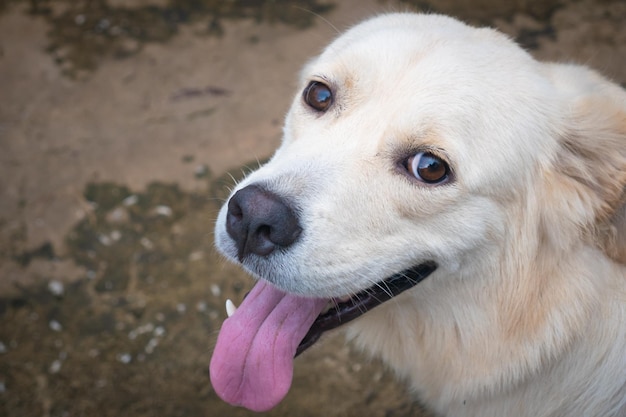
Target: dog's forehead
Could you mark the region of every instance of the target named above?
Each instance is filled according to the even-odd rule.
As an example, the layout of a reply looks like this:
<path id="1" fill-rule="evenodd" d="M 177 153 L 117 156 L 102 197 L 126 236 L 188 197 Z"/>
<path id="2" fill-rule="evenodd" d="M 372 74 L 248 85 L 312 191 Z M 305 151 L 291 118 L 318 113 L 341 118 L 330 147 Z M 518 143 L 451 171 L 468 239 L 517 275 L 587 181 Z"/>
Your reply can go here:
<path id="1" fill-rule="evenodd" d="M 399 76 L 403 76 L 413 69 L 420 69 L 419 64 L 427 62 L 453 66 L 477 67 L 481 65 L 478 55 L 493 56 L 493 51 L 503 62 L 510 61 L 509 55 L 526 55 L 523 51 L 498 32 L 490 29 L 472 27 L 449 17 L 436 15 L 392 14 L 373 18 L 354 27 L 336 39 L 314 60 L 303 70 L 303 78 L 307 79 L 313 75 L 322 75 L 331 78 L 351 77 L 366 82 L 392 81 Z M 435 56 L 439 61 L 429 60 Z M 465 76 L 472 74 L 466 70 Z"/>
<path id="2" fill-rule="evenodd" d="M 383 42 L 387 49 L 394 44 L 401 44 L 409 39 L 411 45 L 421 42 L 428 42 L 445 39 L 464 38 L 480 30 L 469 26 L 459 21 L 446 16 L 438 15 L 422 15 L 397 13 L 379 16 L 365 21 L 348 30 L 331 43 L 325 52 L 329 54 L 340 54 L 347 49 L 351 49 L 360 42 L 372 46 Z"/>
<path id="3" fill-rule="evenodd" d="M 406 126 L 415 126 L 414 116 L 419 116 L 420 120 L 437 119 L 450 126 L 466 118 L 477 126 L 483 117 L 489 117 L 491 123 L 497 119 L 500 109 L 534 107 L 543 100 L 541 88 L 543 75 L 537 62 L 527 53 L 504 35 L 489 28 L 475 28 L 448 17 L 436 15 L 393 14 L 371 19 L 351 29 L 328 46 L 321 55 L 306 66 L 302 74 L 302 86 L 315 79 L 327 81 L 335 91 L 341 111 L 349 111 L 359 107 L 365 112 L 385 108 L 385 114 L 407 117 Z M 500 111 L 502 118 L 508 118 L 511 111 Z M 400 126 L 403 120 L 394 120 Z M 366 109 L 369 104 L 374 108 Z"/>

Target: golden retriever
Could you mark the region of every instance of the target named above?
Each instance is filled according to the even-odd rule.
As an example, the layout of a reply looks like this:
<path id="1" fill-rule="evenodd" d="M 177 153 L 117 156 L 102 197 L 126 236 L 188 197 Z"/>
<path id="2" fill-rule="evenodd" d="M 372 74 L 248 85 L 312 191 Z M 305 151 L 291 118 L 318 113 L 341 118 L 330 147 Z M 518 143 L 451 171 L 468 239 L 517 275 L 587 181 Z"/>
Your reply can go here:
<path id="1" fill-rule="evenodd" d="M 270 409 L 286 395 L 291 382 L 294 356 L 315 342 L 322 332 L 360 316 L 346 328 L 350 339 L 388 364 L 432 411 L 443 416 L 602 416 L 626 416 L 626 91 L 591 70 L 575 65 L 540 63 L 505 36 L 490 28 L 474 28 L 446 16 L 410 14 L 380 15 L 353 28 L 332 43 L 303 69 L 299 91 L 286 118 L 283 142 L 270 161 L 239 183 L 216 221 L 216 245 L 226 257 L 240 264 L 260 280 L 238 309 L 228 302 L 229 318 L 224 322 L 210 365 L 213 388 L 226 401 L 258 411 Z"/>

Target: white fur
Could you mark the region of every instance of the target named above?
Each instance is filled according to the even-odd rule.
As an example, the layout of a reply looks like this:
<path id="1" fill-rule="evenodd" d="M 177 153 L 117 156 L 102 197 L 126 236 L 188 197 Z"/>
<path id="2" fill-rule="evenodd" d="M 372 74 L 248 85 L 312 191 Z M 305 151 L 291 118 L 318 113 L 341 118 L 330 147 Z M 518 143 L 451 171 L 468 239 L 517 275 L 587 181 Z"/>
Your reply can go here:
<path id="1" fill-rule="evenodd" d="M 309 296 L 330 297 L 356 293 L 401 270 L 431 259 L 439 265 L 437 271 L 418 286 L 360 317 L 347 331 L 357 344 L 381 358 L 409 383 L 422 401 L 436 412 L 446 416 L 626 416 L 626 208 L 626 92 L 590 70 L 578 66 L 539 63 L 499 32 L 489 29 L 476 29 L 446 17 L 434 15 L 390 14 L 364 22 L 337 39 L 302 71 L 300 88 L 286 119 L 283 144 L 269 162 L 237 185 L 259 184 L 295 204 L 304 230 L 299 240 L 286 251 L 244 261 L 244 268 L 288 291 Z M 454 179 L 447 184 L 427 187 L 403 174 L 400 162 L 408 149 L 436 149 L 451 165 Z M 335 102 L 326 113 L 315 113 L 303 101 L 301 92 L 312 79 L 333 85 Z M 234 259 L 237 250 L 225 230 L 226 207 L 217 219 L 216 242 L 223 253 Z"/>

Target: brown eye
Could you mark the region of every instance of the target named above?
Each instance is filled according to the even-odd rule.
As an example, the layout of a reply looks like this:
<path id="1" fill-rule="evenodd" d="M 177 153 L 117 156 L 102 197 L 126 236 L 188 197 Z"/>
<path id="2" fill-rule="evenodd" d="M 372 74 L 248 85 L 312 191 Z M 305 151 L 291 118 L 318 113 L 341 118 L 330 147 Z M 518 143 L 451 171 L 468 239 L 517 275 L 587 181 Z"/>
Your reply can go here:
<path id="1" fill-rule="evenodd" d="M 320 82 L 313 81 L 304 89 L 303 96 L 305 103 L 314 109 L 321 112 L 325 112 L 330 106 L 332 104 L 333 98 L 332 92 L 328 86 Z"/>
<path id="2" fill-rule="evenodd" d="M 419 181 L 429 184 L 437 184 L 446 180 L 449 175 L 449 167 L 447 163 L 440 158 L 429 152 L 421 152 L 407 159 L 406 166 L 407 170 Z"/>

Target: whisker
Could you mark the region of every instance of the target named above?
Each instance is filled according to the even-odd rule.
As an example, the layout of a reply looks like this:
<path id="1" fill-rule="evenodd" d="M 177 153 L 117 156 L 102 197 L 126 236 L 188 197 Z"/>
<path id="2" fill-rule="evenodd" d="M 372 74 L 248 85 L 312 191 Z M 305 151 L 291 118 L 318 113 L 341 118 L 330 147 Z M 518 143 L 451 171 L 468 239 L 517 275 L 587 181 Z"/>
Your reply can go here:
<path id="1" fill-rule="evenodd" d="M 238 180 L 229 172 L 227 172 L 227 174 L 231 179 L 234 185 L 236 186 L 238 184 Z"/>
<path id="2" fill-rule="evenodd" d="M 318 18 L 324 22 L 334 30 L 337 34 L 341 34 L 341 33 L 336 26 L 331 23 L 330 21 L 319 14 L 311 10 L 295 5 L 293 7 L 310 14 Z"/>
<path id="3" fill-rule="evenodd" d="M 391 298 L 393 297 L 393 293 L 391 289 L 389 288 L 389 284 L 385 281 L 381 281 L 383 282 L 379 282 L 375 285 L 379 288 L 387 295 Z"/>

